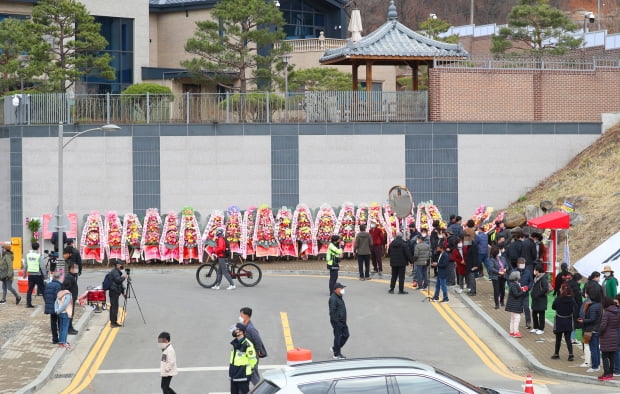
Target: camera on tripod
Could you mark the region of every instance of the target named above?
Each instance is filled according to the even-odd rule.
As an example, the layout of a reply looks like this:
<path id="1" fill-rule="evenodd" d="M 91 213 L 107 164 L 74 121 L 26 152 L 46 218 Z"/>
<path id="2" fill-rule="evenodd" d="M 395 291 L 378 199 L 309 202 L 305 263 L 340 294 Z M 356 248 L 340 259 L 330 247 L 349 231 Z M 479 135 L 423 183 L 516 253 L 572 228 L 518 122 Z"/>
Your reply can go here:
<path id="1" fill-rule="evenodd" d="M 131 269 L 129 268 L 125 268 L 125 271 L 127 275 L 130 275 L 131 271 Z"/>
<path id="2" fill-rule="evenodd" d="M 49 266 L 49 270 L 52 272 L 56 271 L 58 255 L 58 252 L 52 251 L 44 250 L 44 254 L 46 255 Z"/>

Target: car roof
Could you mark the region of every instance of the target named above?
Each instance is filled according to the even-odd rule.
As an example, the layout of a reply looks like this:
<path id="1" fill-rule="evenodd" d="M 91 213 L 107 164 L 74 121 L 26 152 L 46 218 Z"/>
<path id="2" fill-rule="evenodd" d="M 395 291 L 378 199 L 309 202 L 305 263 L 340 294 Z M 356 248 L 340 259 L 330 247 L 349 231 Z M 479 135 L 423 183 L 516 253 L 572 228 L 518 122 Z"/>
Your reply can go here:
<path id="1" fill-rule="evenodd" d="M 413 369 L 423 371 L 434 373 L 435 369 L 431 366 L 403 357 L 372 357 L 370 358 L 359 358 L 340 360 L 333 360 L 299 364 L 265 372 L 263 374 L 263 378 L 281 387 L 288 380 L 301 377 L 305 375 L 319 375 L 324 373 L 337 374 L 348 371 L 354 371 L 373 370 L 373 373 L 378 373 L 378 370 L 389 369 L 393 372 L 398 368 L 402 372 Z"/>

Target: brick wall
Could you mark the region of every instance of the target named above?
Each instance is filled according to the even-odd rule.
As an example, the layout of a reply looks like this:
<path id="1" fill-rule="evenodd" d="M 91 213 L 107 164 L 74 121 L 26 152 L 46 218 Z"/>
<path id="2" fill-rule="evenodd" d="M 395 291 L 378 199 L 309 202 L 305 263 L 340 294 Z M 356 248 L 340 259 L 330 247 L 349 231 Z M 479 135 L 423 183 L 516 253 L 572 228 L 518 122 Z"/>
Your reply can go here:
<path id="1" fill-rule="evenodd" d="M 498 121 L 515 122 L 531 121 L 538 122 L 601 122 L 601 113 L 610 112 L 620 112 L 620 69 L 600 69 L 582 72 L 543 70 L 504 70 L 432 68 L 430 72 L 429 107 L 429 120 L 445 122 L 494 122 Z"/>

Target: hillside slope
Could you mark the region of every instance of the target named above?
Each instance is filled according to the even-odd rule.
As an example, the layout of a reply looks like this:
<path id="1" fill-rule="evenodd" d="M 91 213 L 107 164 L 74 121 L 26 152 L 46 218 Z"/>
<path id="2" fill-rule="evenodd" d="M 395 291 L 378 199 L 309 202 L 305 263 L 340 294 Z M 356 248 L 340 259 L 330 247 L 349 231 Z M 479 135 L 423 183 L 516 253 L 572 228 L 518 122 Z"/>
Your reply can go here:
<path id="1" fill-rule="evenodd" d="M 586 218 L 584 223 L 572 225 L 569 233 L 570 259 L 572 264 L 595 248 L 611 236 L 620 230 L 620 124 L 605 133 L 589 147 L 575 157 L 562 169 L 556 172 L 544 180 L 517 202 L 506 208 L 507 212 L 523 212 L 526 205 L 539 205 L 541 201 L 548 200 L 554 203 L 555 207 L 560 207 L 565 200 L 574 202 L 575 212 Z M 562 262 L 562 246 L 558 244 L 558 260 Z"/>

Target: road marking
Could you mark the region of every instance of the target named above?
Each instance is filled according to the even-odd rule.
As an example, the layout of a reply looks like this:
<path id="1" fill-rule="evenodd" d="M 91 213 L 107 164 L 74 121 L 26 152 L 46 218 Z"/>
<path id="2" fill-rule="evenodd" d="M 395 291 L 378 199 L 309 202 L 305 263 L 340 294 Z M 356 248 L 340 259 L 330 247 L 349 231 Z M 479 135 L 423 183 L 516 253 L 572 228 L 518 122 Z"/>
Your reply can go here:
<path id="1" fill-rule="evenodd" d="M 288 316 L 286 312 L 280 312 L 281 321 L 286 349 L 288 351 L 293 350 L 294 348 L 291 331 L 289 325 Z"/>
<path id="2" fill-rule="evenodd" d="M 98 339 L 69 385 L 61 394 L 68 394 L 79 393 L 87 386 L 91 383 L 110 348 L 118 332 L 118 328 L 113 329 L 107 322 Z M 118 318 L 122 324 L 125 316 L 125 312 L 123 308 L 119 308 Z"/>
<path id="3" fill-rule="evenodd" d="M 461 338 L 462 338 L 486 365 L 490 369 L 500 375 L 513 380 L 523 381 L 525 377 L 512 373 L 507 367 L 496 355 L 473 331 L 454 311 L 447 303 L 437 303 L 433 302 L 432 305 Z M 536 379 L 538 384 L 557 384 L 557 382 Z M 431 293 L 427 290 L 427 294 Z"/>
<path id="4" fill-rule="evenodd" d="M 115 369 L 101 370 L 97 371 L 97 375 L 108 374 L 125 374 L 148 373 L 160 373 L 160 368 L 146 368 L 144 369 Z M 214 366 L 212 367 L 191 367 L 177 368 L 177 372 L 211 372 L 228 371 L 230 366 Z M 282 368 L 286 367 L 286 365 L 259 365 L 259 370 L 266 370 Z"/>

